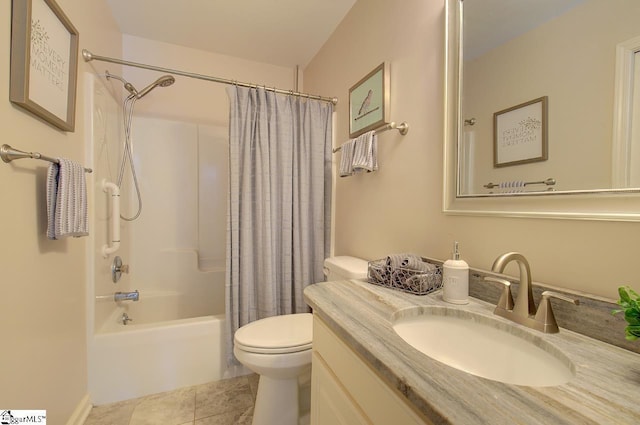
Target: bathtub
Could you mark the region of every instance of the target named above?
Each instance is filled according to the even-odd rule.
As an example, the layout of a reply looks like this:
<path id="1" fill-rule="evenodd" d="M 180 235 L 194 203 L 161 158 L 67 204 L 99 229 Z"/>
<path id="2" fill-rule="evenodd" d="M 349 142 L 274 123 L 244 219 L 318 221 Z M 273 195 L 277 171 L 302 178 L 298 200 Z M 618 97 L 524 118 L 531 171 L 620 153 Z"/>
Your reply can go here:
<path id="1" fill-rule="evenodd" d="M 163 326 L 184 319 L 188 319 L 206 316 L 211 316 L 213 312 L 224 315 L 224 308 L 222 304 L 213 301 L 221 296 L 210 290 L 197 290 L 193 284 L 188 287 L 188 293 L 169 290 L 140 290 L 139 302 L 127 301 L 114 302 L 112 294 L 107 295 L 105 301 L 109 304 L 116 307 L 103 324 L 101 328 L 97 329 L 97 333 L 122 332 L 122 314 L 126 313 L 132 320 L 126 326 L 136 326 L 137 329 L 141 329 L 145 326 Z M 214 279 L 221 279 L 217 275 Z"/>
<path id="2" fill-rule="evenodd" d="M 224 313 L 209 315 L 200 315 L 197 303 L 180 293 L 167 291 L 140 291 L 139 302 L 126 301 L 117 303 L 118 307 L 95 334 L 89 358 L 92 363 L 90 380 L 93 405 L 110 403 L 218 380 L 242 374 L 242 370 L 227 370 L 224 357 L 226 343 Z M 122 323 L 123 312 L 133 320 L 126 325 Z"/>

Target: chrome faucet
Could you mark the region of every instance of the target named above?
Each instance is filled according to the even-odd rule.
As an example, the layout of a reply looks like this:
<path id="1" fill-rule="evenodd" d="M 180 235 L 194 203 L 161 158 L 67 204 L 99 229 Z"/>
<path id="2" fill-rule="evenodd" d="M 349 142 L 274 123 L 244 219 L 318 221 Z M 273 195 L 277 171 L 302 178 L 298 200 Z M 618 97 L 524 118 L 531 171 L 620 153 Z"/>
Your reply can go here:
<path id="1" fill-rule="evenodd" d="M 493 313 L 522 325 L 547 333 L 555 333 L 560 332 L 550 304 L 550 298 L 555 298 L 578 305 L 580 301 L 552 291 L 543 291 L 540 306 L 537 312 L 533 297 L 531 274 L 529 263 L 522 254 L 515 252 L 510 252 L 497 257 L 492 267 L 492 272 L 502 273 L 509 262 L 516 261 L 520 270 L 520 284 L 517 298 L 514 304 L 510 288 L 511 284 L 508 280 L 487 275 L 484 280 L 502 284 L 503 292 Z"/>
<path id="2" fill-rule="evenodd" d="M 140 291 L 136 290 L 132 292 L 116 292 L 114 295 L 114 301 L 118 302 L 119 301 L 123 301 L 127 300 L 132 301 L 138 301 L 139 299 L 139 292 Z"/>

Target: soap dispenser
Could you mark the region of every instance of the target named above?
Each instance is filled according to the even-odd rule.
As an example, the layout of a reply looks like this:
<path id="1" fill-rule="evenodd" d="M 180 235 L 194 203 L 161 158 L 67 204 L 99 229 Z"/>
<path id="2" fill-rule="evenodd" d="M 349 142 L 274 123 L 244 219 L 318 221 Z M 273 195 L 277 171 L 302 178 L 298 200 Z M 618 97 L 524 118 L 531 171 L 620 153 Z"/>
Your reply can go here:
<path id="1" fill-rule="evenodd" d="M 468 299 L 469 293 L 469 266 L 465 261 L 460 259 L 460 255 L 458 247 L 458 241 L 454 242 L 453 258 L 446 261 L 443 265 L 443 297 L 444 301 L 455 304 L 466 304 L 470 301 Z"/>

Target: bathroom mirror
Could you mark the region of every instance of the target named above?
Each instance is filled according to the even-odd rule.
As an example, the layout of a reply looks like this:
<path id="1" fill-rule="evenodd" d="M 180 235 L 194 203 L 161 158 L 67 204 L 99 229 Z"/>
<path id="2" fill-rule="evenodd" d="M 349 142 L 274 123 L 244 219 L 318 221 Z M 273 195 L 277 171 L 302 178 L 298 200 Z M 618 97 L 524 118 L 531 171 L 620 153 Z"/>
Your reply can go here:
<path id="1" fill-rule="evenodd" d="M 640 2 L 622 0 L 447 0 L 446 97 L 444 209 L 448 213 L 628 220 L 640 220 L 640 106 L 640 82 L 640 34 Z"/>

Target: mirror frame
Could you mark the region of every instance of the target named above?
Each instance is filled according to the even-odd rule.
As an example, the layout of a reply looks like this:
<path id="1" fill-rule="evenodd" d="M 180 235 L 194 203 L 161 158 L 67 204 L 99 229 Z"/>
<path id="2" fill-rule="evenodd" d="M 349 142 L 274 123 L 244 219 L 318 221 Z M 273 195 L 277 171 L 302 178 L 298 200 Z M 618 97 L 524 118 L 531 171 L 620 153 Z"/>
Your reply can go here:
<path id="1" fill-rule="evenodd" d="M 463 12 L 461 6 L 462 0 L 445 0 L 445 29 L 444 112 L 443 185 L 443 213 L 454 215 L 517 217 L 565 219 L 616 221 L 640 221 L 640 189 L 608 189 L 518 194 L 459 195 L 458 178 L 458 138 L 462 130 L 461 118 L 462 68 L 462 41 L 461 37 Z"/>

